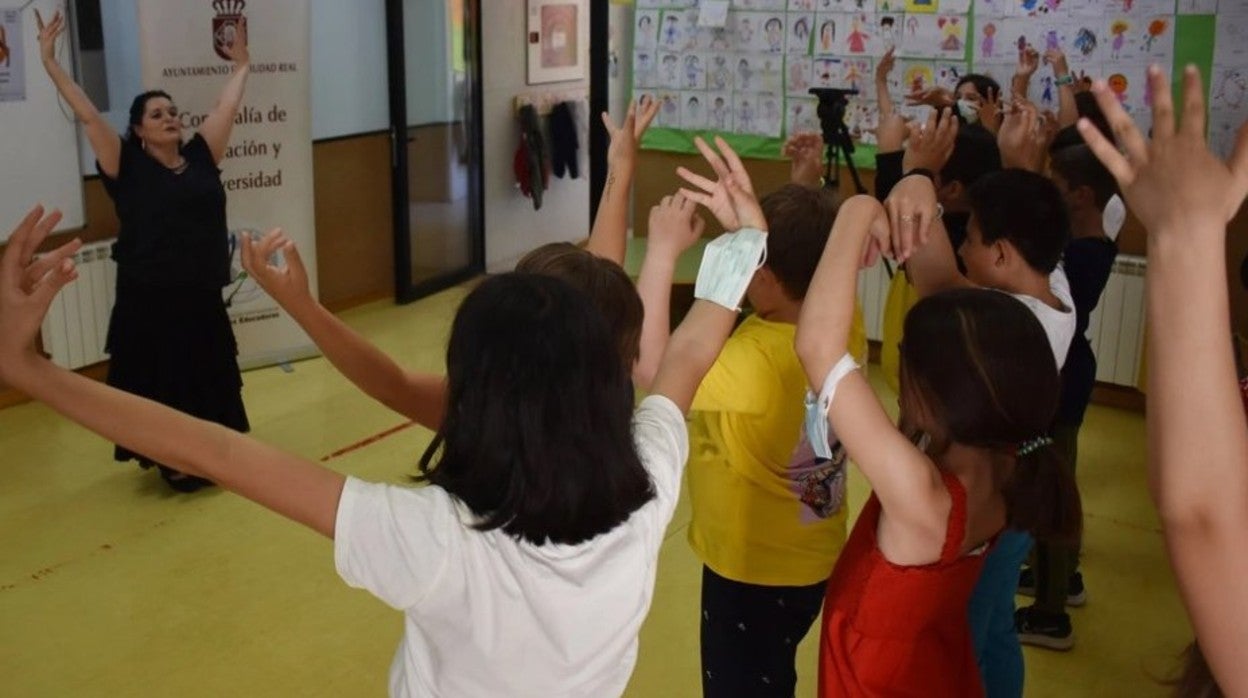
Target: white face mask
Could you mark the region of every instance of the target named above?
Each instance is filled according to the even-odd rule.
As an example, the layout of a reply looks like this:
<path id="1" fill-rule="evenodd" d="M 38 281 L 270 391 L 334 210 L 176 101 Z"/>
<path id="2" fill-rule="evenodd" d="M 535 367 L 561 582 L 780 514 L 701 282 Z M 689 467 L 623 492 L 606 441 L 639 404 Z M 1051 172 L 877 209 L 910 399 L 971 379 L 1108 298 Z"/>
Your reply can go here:
<path id="1" fill-rule="evenodd" d="M 1115 241 L 1125 223 L 1127 215 L 1127 210 L 1124 201 L 1115 193 L 1107 203 L 1102 213 L 1102 225 L 1106 236 L 1111 240 Z"/>
<path id="2" fill-rule="evenodd" d="M 973 100 L 967 99 L 959 99 L 957 102 L 958 111 L 962 118 L 969 124 L 976 124 L 979 120 L 979 104 Z"/>
<path id="3" fill-rule="evenodd" d="M 738 311 L 747 288 L 755 273 L 766 262 L 766 249 L 767 233 L 753 228 L 744 228 L 735 232 L 722 235 L 706 245 L 695 285 L 695 298 L 707 300 L 734 311 Z"/>

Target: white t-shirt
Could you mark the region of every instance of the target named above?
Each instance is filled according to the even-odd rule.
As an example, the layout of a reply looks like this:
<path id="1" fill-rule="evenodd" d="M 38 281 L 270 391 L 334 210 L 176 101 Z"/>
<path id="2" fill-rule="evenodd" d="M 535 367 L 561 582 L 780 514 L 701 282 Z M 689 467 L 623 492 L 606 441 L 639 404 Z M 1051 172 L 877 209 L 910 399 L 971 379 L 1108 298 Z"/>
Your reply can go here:
<path id="1" fill-rule="evenodd" d="M 1050 289 L 1066 309 L 1060 311 L 1032 296 L 1021 294 L 1011 294 L 1026 305 L 1033 312 L 1044 328 L 1056 360 L 1059 371 L 1064 365 L 1076 329 L 1076 318 L 1073 299 L 1068 279 L 1060 263 L 1050 276 Z"/>
<path id="2" fill-rule="evenodd" d="M 390 669 L 390 691 L 392 696 L 618 696 L 624 691 L 636 661 L 639 630 L 651 604 L 659 550 L 678 497 L 683 468 L 688 456 L 688 436 L 683 413 L 666 397 L 651 396 L 642 401 L 633 418 L 634 439 L 639 457 L 650 475 L 657 496 L 614 529 L 579 545 L 537 545 L 514 538 L 500 530 L 480 531 L 470 527 L 476 518 L 463 504 L 438 487 L 410 488 L 348 479 L 336 513 L 335 562 L 340 576 L 352 587 L 363 588 L 406 615 L 404 635 Z"/>

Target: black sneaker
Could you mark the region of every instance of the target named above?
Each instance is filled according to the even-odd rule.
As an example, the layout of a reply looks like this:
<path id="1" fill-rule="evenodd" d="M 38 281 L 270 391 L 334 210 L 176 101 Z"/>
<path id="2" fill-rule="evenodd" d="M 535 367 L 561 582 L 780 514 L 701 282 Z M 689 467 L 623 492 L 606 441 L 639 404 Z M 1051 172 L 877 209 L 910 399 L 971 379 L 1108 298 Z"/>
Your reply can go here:
<path id="1" fill-rule="evenodd" d="M 1070 577 L 1068 582 L 1066 606 L 1071 607 L 1081 607 L 1087 603 L 1087 595 L 1081 572 L 1074 572 Z"/>
<path id="2" fill-rule="evenodd" d="M 1074 637 L 1069 615 L 1065 613 L 1052 614 L 1041 611 L 1032 606 L 1018 609 L 1015 613 L 1015 623 L 1020 643 L 1061 651 L 1068 651 L 1074 647 Z"/>
<path id="3" fill-rule="evenodd" d="M 1083 607 L 1087 601 L 1087 595 L 1081 572 L 1075 572 L 1070 577 L 1068 581 L 1066 607 Z M 1023 567 L 1020 571 L 1017 594 L 1025 597 L 1034 598 L 1036 594 L 1036 583 L 1034 569 L 1030 567 Z"/>

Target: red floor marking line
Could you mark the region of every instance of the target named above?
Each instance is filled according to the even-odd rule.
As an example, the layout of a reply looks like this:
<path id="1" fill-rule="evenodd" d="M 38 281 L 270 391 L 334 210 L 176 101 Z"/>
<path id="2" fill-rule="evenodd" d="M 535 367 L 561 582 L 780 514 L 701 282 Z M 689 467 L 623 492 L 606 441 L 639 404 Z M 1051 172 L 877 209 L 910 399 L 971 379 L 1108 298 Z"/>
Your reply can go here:
<path id="1" fill-rule="evenodd" d="M 376 434 L 358 442 L 347 446 L 321 458 L 320 462 L 326 462 L 362 448 L 388 437 L 398 432 L 408 428 L 415 424 L 412 420 Z"/>

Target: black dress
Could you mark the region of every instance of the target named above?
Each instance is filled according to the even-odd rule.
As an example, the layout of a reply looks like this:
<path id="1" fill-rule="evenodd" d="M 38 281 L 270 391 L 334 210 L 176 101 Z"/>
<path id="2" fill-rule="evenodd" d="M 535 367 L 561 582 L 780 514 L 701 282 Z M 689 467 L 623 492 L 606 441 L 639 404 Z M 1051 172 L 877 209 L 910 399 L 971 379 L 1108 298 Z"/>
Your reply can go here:
<path id="1" fill-rule="evenodd" d="M 116 295 L 105 346 L 110 355 L 108 385 L 146 397 L 188 414 L 244 432 L 250 427 L 241 396 L 242 381 L 237 362 L 237 347 L 221 291 L 230 280 L 230 254 L 226 214 L 226 197 L 215 162 L 203 137 L 197 134 L 180 149 L 188 166 L 177 173 L 147 155 L 133 139 L 123 139 L 116 179 L 100 173 L 106 190 L 113 200 L 121 226 L 112 252 L 118 268 Z M 118 445 L 114 448 L 117 461 L 137 459 L 146 467 L 157 463 Z"/>

